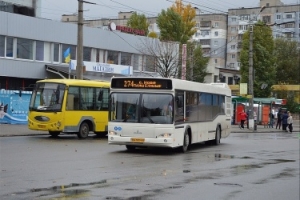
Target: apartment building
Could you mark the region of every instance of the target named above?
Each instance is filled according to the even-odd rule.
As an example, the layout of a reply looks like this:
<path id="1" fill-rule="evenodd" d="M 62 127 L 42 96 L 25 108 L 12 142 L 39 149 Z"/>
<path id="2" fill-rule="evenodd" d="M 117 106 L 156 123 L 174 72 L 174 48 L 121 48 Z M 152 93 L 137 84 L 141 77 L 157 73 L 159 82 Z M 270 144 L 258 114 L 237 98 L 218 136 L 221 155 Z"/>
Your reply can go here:
<path id="1" fill-rule="evenodd" d="M 260 20 L 272 28 L 273 36 L 275 38 L 286 38 L 290 40 L 294 40 L 299 42 L 299 28 L 300 8 L 300 4 L 290 5 L 284 5 L 281 1 L 277 0 L 260 0 L 260 7 L 248 8 L 229 9 L 228 12 L 227 50 L 227 61 L 225 67 L 231 69 L 239 71 L 240 67 L 240 53 L 242 46 L 242 37 L 244 33 L 248 30 L 249 24 L 253 24 Z"/>
<path id="2" fill-rule="evenodd" d="M 210 57 L 207 69 L 208 74 L 205 78 L 205 82 L 216 82 L 220 79 L 221 83 L 225 81 L 220 75 L 220 69 L 224 68 L 226 61 L 226 51 L 227 29 L 227 14 L 200 14 L 195 17 L 197 32 L 192 36 L 192 40 L 196 41 L 200 43 L 205 57 Z"/>

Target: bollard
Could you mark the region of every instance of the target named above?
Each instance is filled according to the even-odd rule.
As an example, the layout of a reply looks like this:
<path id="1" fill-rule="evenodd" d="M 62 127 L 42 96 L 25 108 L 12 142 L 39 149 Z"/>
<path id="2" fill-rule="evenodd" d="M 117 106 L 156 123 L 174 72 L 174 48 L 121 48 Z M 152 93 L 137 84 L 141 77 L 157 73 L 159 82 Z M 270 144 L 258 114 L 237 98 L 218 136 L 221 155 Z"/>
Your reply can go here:
<path id="1" fill-rule="evenodd" d="M 257 125 L 258 124 L 254 123 L 254 128 L 255 132 L 257 129 Z"/>

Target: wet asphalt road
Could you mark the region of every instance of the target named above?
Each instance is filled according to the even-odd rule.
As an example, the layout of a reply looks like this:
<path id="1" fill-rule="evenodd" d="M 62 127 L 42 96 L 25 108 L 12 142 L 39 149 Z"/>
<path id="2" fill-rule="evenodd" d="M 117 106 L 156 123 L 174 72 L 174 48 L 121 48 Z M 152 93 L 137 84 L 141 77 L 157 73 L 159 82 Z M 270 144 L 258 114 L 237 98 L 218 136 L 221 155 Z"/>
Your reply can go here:
<path id="1" fill-rule="evenodd" d="M 292 133 L 232 133 L 228 138 L 221 140 L 220 146 L 212 146 L 203 144 L 193 145 L 188 153 L 183 154 L 163 149 L 140 149 L 135 152 L 127 152 L 124 146 L 117 146 L 107 145 L 107 138 L 98 138 L 91 136 L 86 140 L 78 140 L 75 135 L 63 135 L 58 138 L 52 138 L 47 135 L 41 135 L 21 137 L 0 137 L 0 199 L 110 199 L 117 200 L 121 199 L 136 200 L 161 199 L 171 200 L 194 199 L 211 199 L 264 200 L 268 199 L 277 200 L 287 199 L 292 200 L 299 200 L 299 133 Z"/>

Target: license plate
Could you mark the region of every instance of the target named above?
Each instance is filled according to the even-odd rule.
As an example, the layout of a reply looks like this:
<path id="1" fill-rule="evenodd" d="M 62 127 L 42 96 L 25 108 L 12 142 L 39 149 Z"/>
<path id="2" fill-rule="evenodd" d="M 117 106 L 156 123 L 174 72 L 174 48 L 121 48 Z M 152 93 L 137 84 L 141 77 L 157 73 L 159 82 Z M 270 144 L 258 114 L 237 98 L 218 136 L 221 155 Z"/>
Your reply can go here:
<path id="1" fill-rule="evenodd" d="M 39 128 L 46 128 L 46 125 L 38 125 Z"/>
<path id="2" fill-rule="evenodd" d="M 140 143 L 142 143 L 146 140 L 143 138 L 131 138 L 131 142 Z"/>

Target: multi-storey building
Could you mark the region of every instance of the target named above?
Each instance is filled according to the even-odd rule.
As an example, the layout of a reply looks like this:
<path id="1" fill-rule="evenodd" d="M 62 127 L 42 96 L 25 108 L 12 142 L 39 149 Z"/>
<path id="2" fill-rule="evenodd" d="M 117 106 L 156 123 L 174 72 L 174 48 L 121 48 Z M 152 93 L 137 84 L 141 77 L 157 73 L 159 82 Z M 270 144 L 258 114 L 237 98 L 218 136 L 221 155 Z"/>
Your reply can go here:
<path id="1" fill-rule="evenodd" d="M 223 77 L 219 77 L 221 67 L 224 68 L 226 61 L 226 48 L 227 26 L 227 14 L 202 14 L 200 15 L 196 15 L 195 19 L 196 23 L 196 29 L 197 29 L 196 33 L 192 36 L 192 40 L 196 41 L 200 43 L 203 51 L 203 55 L 210 58 L 207 68 L 208 75 L 205 78 L 205 82 L 216 82 L 220 79 L 223 83 Z"/>
<path id="2" fill-rule="evenodd" d="M 260 20 L 272 28 L 274 38 L 287 38 L 291 40 L 299 41 L 299 30 L 300 6 L 299 4 L 293 5 L 285 5 L 279 0 L 260 0 L 260 7 L 248 8 L 229 9 L 228 14 L 228 20 L 227 43 L 227 60 L 225 68 L 233 69 L 234 70 L 239 71 L 240 67 L 240 53 L 242 46 L 242 37 L 244 33 L 248 30 L 249 24 L 253 24 Z"/>

